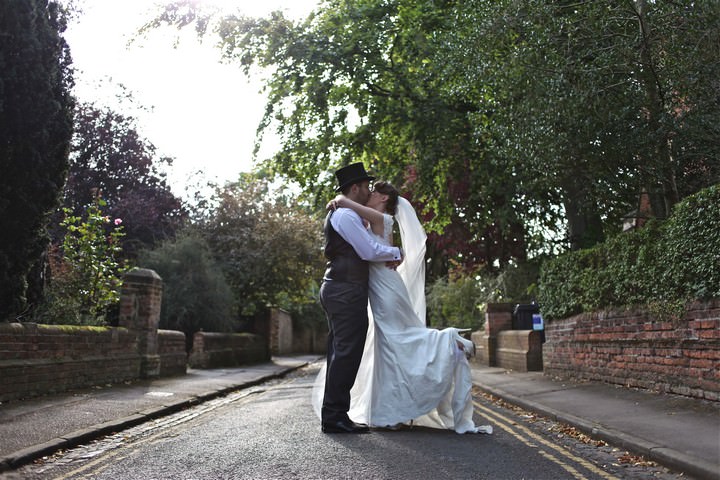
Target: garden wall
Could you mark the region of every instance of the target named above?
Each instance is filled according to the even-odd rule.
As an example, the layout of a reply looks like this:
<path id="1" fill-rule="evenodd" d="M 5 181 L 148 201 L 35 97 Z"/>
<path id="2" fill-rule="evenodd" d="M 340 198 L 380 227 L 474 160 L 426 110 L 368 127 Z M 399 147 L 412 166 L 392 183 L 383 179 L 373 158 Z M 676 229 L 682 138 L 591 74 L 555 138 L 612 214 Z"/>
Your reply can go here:
<path id="1" fill-rule="evenodd" d="M 253 327 L 255 333 L 268 339 L 271 354 L 280 356 L 294 354 L 325 354 L 327 350 L 327 337 L 328 331 L 326 325 L 319 326 L 313 323 L 307 323 L 292 317 L 288 312 L 278 308 L 271 308 L 268 315 L 256 318 Z"/>
<path id="2" fill-rule="evenodd" d="M 153 270 L 136 269 L 125 275 L 121 294 L 119 327 L 70 326 L 66 325 L 43 325 L 32 323 L 0 323 L 0 402 L 97 385 L 146 378 L 185 374 L 188 366 L 185 336 L 183 332 L 158 329 L 162 292 L 162 280 Z M 230 367 L 270 360 L 271 350 L 265 336 L 246 333 L 234 334 L 200 332 L 195 335 L 193 347 L 189 361 L 191 366 L 198 368 Z M 274 309 L 266 324 L 272 337 L 272 348 L 279 354 L 288 354 L 307 345 L 324 349 L 325 337 L 323 333 L 301 331 L 297 339 L 293 334 L 292 319 L 285 311 Z"/>
<path id="3" fill-rule="evenodd" d="M 120 327 L 107 327 L 52 325 L 29 323 L 0 323 L 0 402 L 102 384 L 186 373 L 185 335 L 181 332 L 158 330 L 162 282 L 154 271 L 138 269 L 127 274 L 124 281 L 120 304 Z"/>
<path id="4" fill-rule="evenodd" d="M 193 339 L 193 347 L 189 359 L 189 365 L 193 368 L 209 368 L 232 367 L 250 363 L 257 363 L 270 360 L 270 352 L 265 338 L 259 335 L 247 333 L 224 333 L 196 332 Z"/>
<path id="5" fill-rule="evenodd" d="M 118 382 L 138 378 L 140 367 L 140 356 L 137 351 L 137 337 L 124 328 L 113 328 L 43 325 L 31 323 L 0 323 L 0 401 L 4 401 L 56 392 L 103 383 Z"/>
<path id="6" fill-rule="evenodd" d="M 270 308 L 270 314 L 269 337 L 269 344 L 271 353 L 275 355 L 286 355 L 292 352 L 293 344 L 293 324 L 291 316 L 288 312 L 278 308 Z"/>
<path id="7" fill-rule="evenodd" d="M 35 324 L 31 323 L 0 323 L 0 402 L 54 393 L 101 384 L 121 382 L 141 378 L 142 355 L 138 352 L 138 338 L 136 334 L 123 327 L 97 327 Z M 160 366 L 159 375 L 164 376 L 182 374 L 186 372 L 185 340 L 182 332 L 159 330 L 158 335 Z"/>
<path id="8" fill-rule="evenodd" d="M 720 400 L 720 299 L 708 302 L 696 302 L 688 308 L 683 318 L 679 320 L 660 319 L 645 311 L 606 311 L 580 314 L 561 320 L 546 322 L 546 342 L 543 347 L 543 361 L 545 374 L 566 378 L 592 380 L 677 394 L 716 401 Z"/>
<path id="9" fill-rule="evenodd" d="M 325 355 L 327 351 L 327 339 L 328 333 L 327 328 L 314 328 L 301 325 L 293 330 L 292 352 L 296 353 Z M 294 322 L 296 325 L 298 322 Z"/>
<path id="10" fill-rule="evenodd" d="M 160 376 L 184 375 L 187 371 L 187 364 L 188 356 L 186 350 L 185 334 L 183 332 L 170 330 L 158 330 L 158 353 L 160 357 Z"/>

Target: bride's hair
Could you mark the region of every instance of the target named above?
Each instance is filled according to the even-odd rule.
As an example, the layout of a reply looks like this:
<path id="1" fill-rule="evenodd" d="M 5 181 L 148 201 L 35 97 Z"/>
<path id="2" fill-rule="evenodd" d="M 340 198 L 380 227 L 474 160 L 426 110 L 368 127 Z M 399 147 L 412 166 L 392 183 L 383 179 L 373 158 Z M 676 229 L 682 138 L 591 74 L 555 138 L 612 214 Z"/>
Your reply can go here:
<path id="1" fill-rule="evenodd" d="M 397 207 L 399 194 L 398 190 L 394 186 L 388 182 L 382 181 L 374 182 L 374 190 L 380 193 L 389 196 L 385 207 L 388 214 L 395 215 Z"/>

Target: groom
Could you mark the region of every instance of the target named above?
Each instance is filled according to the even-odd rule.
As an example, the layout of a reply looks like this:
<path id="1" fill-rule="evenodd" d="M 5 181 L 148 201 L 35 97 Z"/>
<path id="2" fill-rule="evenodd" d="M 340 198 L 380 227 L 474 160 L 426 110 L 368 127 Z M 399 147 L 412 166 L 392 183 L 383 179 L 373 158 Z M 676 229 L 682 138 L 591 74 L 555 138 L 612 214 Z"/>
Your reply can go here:
<path id="1" fill-rule="evenodd" d="M 324 396 L 321 414 L 321 428 L 323 433 L 367 433 L 370 429 L 365 425 L 357 424 L 350 420 L 348 413 L 350 406 L 350 392 L 355 380 L 363 352 L 368 324 L 368 281 L 370 261 L 401 261 L 402 255 L 399 248 L 382 245 L 375 241 L 364 226 L 360 216 L 351 209 L 340 208 L 327 214 L 324 227 L 325 241 L 324 252 L 328 262 L 320 292 L 320 299 L 328 320 L 327 369 Z M 375 178 L 368 175 L 362 163 L 355 163 L 339 169 L 336 173 L 339 191 L 355 202 L 365 204 L 370 196 L 369 182 Z"/>

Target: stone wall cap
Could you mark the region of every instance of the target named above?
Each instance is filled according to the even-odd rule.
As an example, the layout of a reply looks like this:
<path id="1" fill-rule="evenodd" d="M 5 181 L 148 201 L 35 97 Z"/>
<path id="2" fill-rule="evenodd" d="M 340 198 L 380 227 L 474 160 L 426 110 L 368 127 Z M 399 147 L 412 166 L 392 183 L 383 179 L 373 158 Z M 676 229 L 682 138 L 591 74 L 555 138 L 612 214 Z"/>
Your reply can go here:
<path id="1" fill-rule="evenodd" d="M 146 283 L 150 283 L 161 282 L 162 279 L 154 270 L 142 268 L 135 268 L 124 274 L 124 278 L 129 281 L 133 281 Z"/>
<path id="2" fill-rule="evenodd" d="M 0 333 L 10 333 L 14 334 L 23 333 L 29 325 L 29 322 L 24 323 L 14 322 L 0 322 Z M 37 324 L 33 323 L 31 328 L 37 328 Z"/>

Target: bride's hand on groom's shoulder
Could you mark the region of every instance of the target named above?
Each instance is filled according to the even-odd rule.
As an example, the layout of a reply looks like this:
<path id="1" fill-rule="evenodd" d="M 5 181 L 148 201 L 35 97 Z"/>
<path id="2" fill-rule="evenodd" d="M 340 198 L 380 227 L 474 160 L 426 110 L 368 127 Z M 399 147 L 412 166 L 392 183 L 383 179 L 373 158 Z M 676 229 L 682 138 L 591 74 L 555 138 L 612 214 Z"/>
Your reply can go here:
<path id="1" fill-rule="evenodd" d="M 340 200 L 344 197 L 341 195 L 337 195 L 335 198 L 328 202 L 326 206 L 326 210 L 333 210 L 333 211 L 340 207 L 341 207 Z"/>

